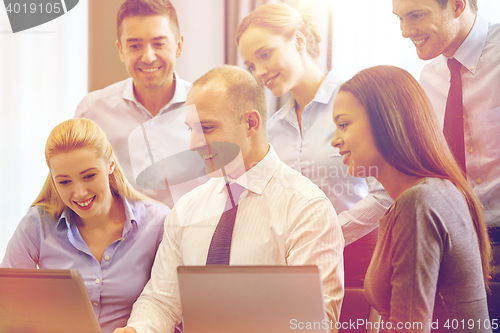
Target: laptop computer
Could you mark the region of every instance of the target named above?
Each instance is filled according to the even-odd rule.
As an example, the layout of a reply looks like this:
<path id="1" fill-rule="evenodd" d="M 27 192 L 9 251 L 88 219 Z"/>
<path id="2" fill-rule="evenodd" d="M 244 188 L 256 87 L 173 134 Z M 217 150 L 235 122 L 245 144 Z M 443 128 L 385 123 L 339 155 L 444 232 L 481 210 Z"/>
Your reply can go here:
<path id="1" fill-rule="evenodd" d="M 211 265 L 207 266 L 181 266 L 177 268 L 183 313 L 184 333 L 214 332 L 223 333 L 228 332 L 237 333 L 271 332 L 275 333 L 294 332 L 310 327 L 306 332 L 328 332 L 327 328 L 329 324 L 326 314 L 320 272 L 318 266 L 227 266 Z"/>
<path id="2" fill-rule="evenodd" d="M 0 268 L 0 333 L 65 333 L 69 332 L 94 333 L 102 333 L 80 273 L 76 269 L 66 270 L 32 269 L 20 269 Z"/>

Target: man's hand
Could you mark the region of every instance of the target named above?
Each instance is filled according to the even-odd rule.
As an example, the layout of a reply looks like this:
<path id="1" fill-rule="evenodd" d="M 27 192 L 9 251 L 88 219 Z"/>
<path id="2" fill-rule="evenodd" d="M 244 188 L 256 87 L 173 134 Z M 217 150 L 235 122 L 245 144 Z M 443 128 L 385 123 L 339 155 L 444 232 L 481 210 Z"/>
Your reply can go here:
<path id="1" fill-rule="evenodd" d="M 113 333 L 137 333 L 137 331 L 132 327 L 126 326 L 128 327 L 120 328 L 115 329 Z"/>

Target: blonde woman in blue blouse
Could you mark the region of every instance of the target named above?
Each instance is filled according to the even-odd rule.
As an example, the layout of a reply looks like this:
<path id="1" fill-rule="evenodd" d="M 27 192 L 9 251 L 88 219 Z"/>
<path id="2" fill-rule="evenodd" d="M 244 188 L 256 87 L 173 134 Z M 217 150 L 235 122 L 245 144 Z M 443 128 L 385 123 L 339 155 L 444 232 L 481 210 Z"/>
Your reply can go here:
<path id="1" fill-rule="evenodd" d="M 163 234 L 163 223 L 169 211 L 168 207 L 153 201 L 133 189 L 125 178 L 111 147 L 104 133 L 93 121 L 85 119 L 70 119 L 56 126 L 50 134 L 46 144 L 45 155 L 50 172 L 38 197 L 20 223 L 8 245 L 1 267 L 13 268 L 78 269 L 82 276 L 95 312 L 104 333 L 111 333 L 116 327 L 125 326 L 133 304 L 149 279 L 154 258 Z"/>

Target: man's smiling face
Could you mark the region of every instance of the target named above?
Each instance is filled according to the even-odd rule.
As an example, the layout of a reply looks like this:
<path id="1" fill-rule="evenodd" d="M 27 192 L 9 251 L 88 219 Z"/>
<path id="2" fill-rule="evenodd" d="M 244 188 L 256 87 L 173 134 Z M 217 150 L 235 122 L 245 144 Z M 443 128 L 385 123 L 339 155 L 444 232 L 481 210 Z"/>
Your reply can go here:
<path id="1" fill-rule="evenodd" d="M 462 42 L 459 36 L 459 23 L 456 18 L 454 1 L 450 0 L 444 10 L 436 0 L 393 0 L 393 13 L 397 15 L 400 20 L 400 26 L 403 37 L 411 39 L 415 46 L 420 59 L 425 60 L 430 60 L 442 54 L 451 58 Z"/>
<path id="2" fill-rule="evenodd" d="M 244 163 L 245 157 L 249 152 L 249 143 L 246 134 L 245 122 L 238 118 L 234 111 L 227 108 L 229 104 L 225 100 L 225 95 L 224 91 L 219 91 L 213 87 L 204 87 L 196 86 L 192 88 L 187 97 L 186 104 L 186 118 L 185 122 L 191 131 L 190 140 L 190 149 L 199 153 L 204 162 L 207 174 L 211 174 L 223 167 L 227 166 L 226 171 L 228 174 L 236 170 L 234 168 L 243 168 L 238 173 L 244 172 Z"/>
<path id="3" fill-rule="evenodd" d="M 152 16 L 133 16 L 125 18 L 121 25 L 122 31 L 119 43 L 117 40 L 117 45 L 121 60 L 125 63 L 126 68 L 129 74 L 133 77 L 135 89 L 147 89 L 168 88 L 172 84 L 173 76 L 176 60 L 181 54 L 183 41 L 182 37 L 177 37 L 173 32 L 168 17 L 160 15 Z"/>

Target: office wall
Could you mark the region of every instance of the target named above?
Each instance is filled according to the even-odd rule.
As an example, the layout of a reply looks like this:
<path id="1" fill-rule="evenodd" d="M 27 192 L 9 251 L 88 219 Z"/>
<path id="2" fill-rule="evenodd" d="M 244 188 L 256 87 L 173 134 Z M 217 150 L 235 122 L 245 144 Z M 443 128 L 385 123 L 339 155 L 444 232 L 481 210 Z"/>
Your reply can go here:
<path id="1" fill-rule="evenodd" d="M 189 0 L 171 0 L 177 11 L 181 33 L 185 35 L 183 52 L 177 63 L 176 70 L 181 77 L 191 82 L 212 68 L 224 64 L 224 0 L 207 0 L 203 1 Z"/>
<path id="2" fill-rule="evenodd" d="M 79 102 L 87 92 L 88 55 L 87 14 L 86 1 L 82 1 L 65 15 L 47 23 L 15 34 L 12 32 L 3 2 L 0 5 L 0 262 L 4 255 L 7 244 L 19 222 L 26 213 L 38 194 L 48 174 L 48 168 L 45 162 L 44 153 L 45 142 L 53 127 L 64 120 L 72 117 Z"/>
<path id="3" fill-rule="evenodd" d="M 115 42 L 117 38 L 116 31 L 116 14 L 123 0 L 89 0 L 88 3 L 88 65 L 89 69 L 88 78 L 88 91 L 101 89 L 113 83 L 124 79 L 129 76 L 124 66 L 119 57 Z"/>

